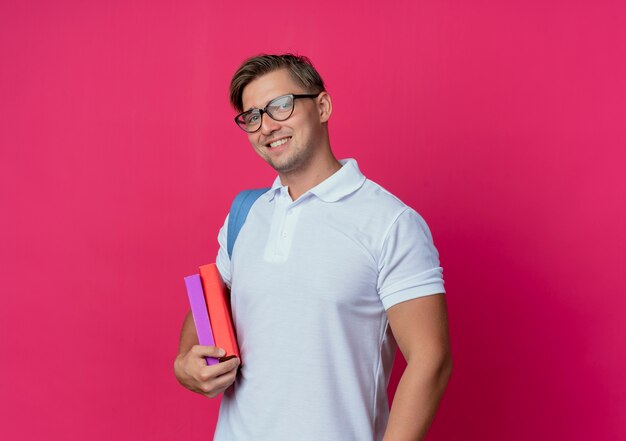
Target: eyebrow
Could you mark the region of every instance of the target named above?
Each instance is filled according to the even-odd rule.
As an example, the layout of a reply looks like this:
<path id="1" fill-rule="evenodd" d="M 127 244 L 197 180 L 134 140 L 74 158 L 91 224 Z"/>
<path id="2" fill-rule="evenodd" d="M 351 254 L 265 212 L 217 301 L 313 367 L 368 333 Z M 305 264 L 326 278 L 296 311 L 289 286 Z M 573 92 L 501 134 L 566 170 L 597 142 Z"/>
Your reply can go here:
<path id="1" fill-rule="evenodd" d="M 271 102 L 277 99 L 278 98 L 288 95 L 295 95 L 298 93 L 290 92 L 289 93 L 285 93 L 277 96 L 276 97 L 269 100 L 264 107 L 265 108 Z M 261 108 L 252 107 L 248 109 L 243 112 L 248 112 L 252 110 L 260 110 Z"/>

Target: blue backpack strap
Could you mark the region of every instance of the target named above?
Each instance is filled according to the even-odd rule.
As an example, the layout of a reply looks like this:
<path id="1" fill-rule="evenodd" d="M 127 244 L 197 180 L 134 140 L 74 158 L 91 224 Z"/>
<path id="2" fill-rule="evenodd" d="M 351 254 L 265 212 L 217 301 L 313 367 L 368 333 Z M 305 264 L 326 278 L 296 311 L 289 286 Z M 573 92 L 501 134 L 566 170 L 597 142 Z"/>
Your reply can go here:
<path id="1" fill-rule="evenodd" d="M 227 249 L 229 258 L 231 258 L 235 242 L 240 231 L 254 202 L 263 194 L 267 192 L 271 188 L 263 188 L 241 191 L 235 198 L 231 206 L 228 224 L 227 237 Z"/>

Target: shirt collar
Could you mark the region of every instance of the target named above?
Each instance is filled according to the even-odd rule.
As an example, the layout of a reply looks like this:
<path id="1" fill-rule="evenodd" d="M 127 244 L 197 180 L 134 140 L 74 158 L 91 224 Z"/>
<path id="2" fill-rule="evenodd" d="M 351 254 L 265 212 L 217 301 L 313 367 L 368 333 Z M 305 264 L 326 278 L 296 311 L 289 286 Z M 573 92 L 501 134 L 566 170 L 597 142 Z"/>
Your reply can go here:
<path id="1" fill-rule="evenodd" d="M 313 194 L 323 201 L 328 202 L 336 202 L 357 190 L 362 186 L 366 179 L 361 172 L 355 159 L 350 158 L 338 160 L 342 166 L 339 170 L 316 186 L 307 191 L 305 194 L 309 193 Z M 269 201 L 273 200 L 277 193 L 282 192 L 286 193 L 289 189 L 281 184 L 280 177 L 276 177 L 270 190 L 266 194 Z"/>

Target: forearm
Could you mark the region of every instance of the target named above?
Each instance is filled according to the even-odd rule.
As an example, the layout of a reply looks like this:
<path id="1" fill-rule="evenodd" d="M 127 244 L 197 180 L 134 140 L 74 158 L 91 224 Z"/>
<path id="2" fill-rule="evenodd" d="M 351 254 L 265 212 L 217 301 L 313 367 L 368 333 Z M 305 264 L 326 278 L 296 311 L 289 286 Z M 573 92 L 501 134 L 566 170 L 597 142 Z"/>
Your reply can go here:
<path id="1" fill-rule="evenodd" d="M 428 367 L 422 366 L 409 362 L 401 378 L 393 401 L 388 424 L 383 441 L 422 441 L 433 419 L 448 382 L 451 371 L 451 359 L 447 357 L 435 366 Z"/>
<path id="2" fill-rule="evenodd" d="M 191 311 L 189 311 L 185 317 L 181 331 L 178 354 L 185 354 L 195 345 L 199 344 L 197 334 L 195 328 Z"/>

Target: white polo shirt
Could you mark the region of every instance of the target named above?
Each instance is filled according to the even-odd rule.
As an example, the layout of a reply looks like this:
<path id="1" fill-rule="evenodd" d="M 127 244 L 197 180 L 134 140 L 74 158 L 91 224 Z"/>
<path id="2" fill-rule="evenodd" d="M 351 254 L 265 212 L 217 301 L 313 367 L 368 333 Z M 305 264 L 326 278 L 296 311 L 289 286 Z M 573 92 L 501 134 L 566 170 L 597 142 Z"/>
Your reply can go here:
<path id="1" fill-rule="evenodd" d="M 231 302 L 242 362 L 236 382 L 223 395 L 214 441 L 362 441 L 382 439 L 388 418 L 387 386 L 397 346 L 388 324 L 386 309 L 405 300 L 444 292 L 442 271 L 429 229 L 419 214 L 385 190 L 362 175 L 354 159 L 341 160 L 341 169 L 293 202 L 278 177 L 271 189 L 255 202 L 239 235 L 230 262 L 226 249 L 228 217 L 219 234 L 218 270 L 231 289 Z"/>

